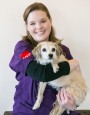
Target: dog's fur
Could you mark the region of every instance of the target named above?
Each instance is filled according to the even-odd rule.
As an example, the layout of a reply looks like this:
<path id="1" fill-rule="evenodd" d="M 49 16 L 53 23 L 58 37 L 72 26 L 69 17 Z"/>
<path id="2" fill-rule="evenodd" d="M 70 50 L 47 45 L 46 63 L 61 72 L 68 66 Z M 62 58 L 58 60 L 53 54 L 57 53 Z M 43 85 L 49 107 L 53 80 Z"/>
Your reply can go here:
<path id="1" fill-rule="evenodd" d="M 80 72 L 75 68 L 75 69 L 71 71 L 69 75 L 64 76 L 52 81 L 48 82 L 48 84 L 57 89 L 57 91 L 60 87 L 64 87 L 67 91 L 68 93 L 72 94 L 75 100 L 76 105 L 78 105 L 78 106 L 84 101 L 87 91 L 87 87 L 85 81 L 82 76 Z M 63 61 L 67 61 L 67 60 L 63 54 L 62 53 L 62 49 L 57 43 L 49 42 L 42 42 L 38 44 L 32 51 L 32 53 L 35 57 L 38 63 L 45 65 L 48 63 L 51 63 L 53 68 L 53 71 L 56 72 L 58 71 L 59 67 L 58 68 L 58 63 Z M 44 83 L 40 82 L 39 87 L 36 103 L 34 104 L 33 109 L 34 110 L 40 107 L 40 105 L 43 99 L 43 95 L 45 88 L 47 84 L 47 83 Z M 60 106 L 57 101 L 54 103 L 54 107 L 50 113 L 50 115 L 61 115 L 65 109 Z"/>

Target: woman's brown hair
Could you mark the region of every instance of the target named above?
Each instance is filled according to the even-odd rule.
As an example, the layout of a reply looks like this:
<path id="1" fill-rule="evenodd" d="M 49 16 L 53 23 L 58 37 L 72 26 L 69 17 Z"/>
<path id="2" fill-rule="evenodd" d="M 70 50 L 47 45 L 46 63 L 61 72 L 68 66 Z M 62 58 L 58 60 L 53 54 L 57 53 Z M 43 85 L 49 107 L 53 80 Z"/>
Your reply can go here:
<path id="1" fill-rule="evenodd" d="M 27 20 L 28 16 L 31 12 L 36 10 L 40 10 L 44 11 L 49 19 L 51 20 L 51 16 L 47 8 L 44 4 L 36 2 L 28 6 L 25 10 L 24 15 L 23 13 L 23 18 L 26 24 L 27 24 Z M 23 40 L 27 40 L 32 43 L 32 44 L 34 48 L 37 44 L 37 43 L 32 37 L 28 31 L 27 30 L 27 35 L 23 37 Z M 57 40 L 55 36 L 55 32 L 53 27 L 51 27 L 51 31 L 49 37 L 49 41 L 55 42 Z"/>

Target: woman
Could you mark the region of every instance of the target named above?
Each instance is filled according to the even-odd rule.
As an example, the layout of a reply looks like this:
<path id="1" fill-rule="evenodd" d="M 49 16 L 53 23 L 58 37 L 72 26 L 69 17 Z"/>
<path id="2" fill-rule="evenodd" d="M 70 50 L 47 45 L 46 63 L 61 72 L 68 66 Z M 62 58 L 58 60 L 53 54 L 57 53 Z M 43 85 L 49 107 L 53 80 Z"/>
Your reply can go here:
<path id="1" fill-rule="evenodd" d="M 34 59 L 33 55 L 31 53 L 32 49 L 40 42 L 45 41 L 50 41 L 54 42 L 57 41 L 52 25 L 52 20 L 49 12 L 45 5 L 41 3 L 34 3 L 29 6 L 26 9 L 23 15 L 23 16 L 26 26 L 27 35 L 23 37 L 23 39 L 16 44 L 14 51 L 14 53 L 9 65 L 10 65 L 11 69 L 15 71 L 16 73 L 16 78 L 19 82 L 20 83 L 16 86 L 16 90 L 14 98 L 15 104 L 14 102 L 13 111 L 13 115 L 49 115 L 49 114 L 53 107 L 53 104 L 56 98 L 57 91 L 50 86 L 47 85 L 44 95 L 43 101 L 39 109 L 38 109 L 34 111 L 32 110 L 34 103 L 35 103 L 38 90 L 38 85 L 39 81 L 41 81 L 45 82 L 53 80 L 63 75 L 65 75 L 69 74 L 70 71 L 76 67 L 78 67 L 78 62 L 72 58 L 72 57 L 69 50 L 66 46 L 62 45 L 62 48 L 68 59 L 71 59 L 71 60 L 67 62 L 63 62 L 59 63 L 60 68 L 58 72 L 56 73 L 54 73 L 50 64 L 46 65 L 46 66 L 38 64 Z M 67 101 L 66 105 L 69 104 L 74 110 L 76 107 L 73 97 L 71 100 L 73 104 L 70 103 L 69 100 Z M 78 114 L 75 112 L 71 112 L 71 114 L 76 115 Z M 66 108 L 67 108 L 67 106 L 63 106 Z M 63 115 L 65 114 L 66 115 L 66 113 L 63 113 Z M 69 96 L 71 96 L 70 93 Z"/>

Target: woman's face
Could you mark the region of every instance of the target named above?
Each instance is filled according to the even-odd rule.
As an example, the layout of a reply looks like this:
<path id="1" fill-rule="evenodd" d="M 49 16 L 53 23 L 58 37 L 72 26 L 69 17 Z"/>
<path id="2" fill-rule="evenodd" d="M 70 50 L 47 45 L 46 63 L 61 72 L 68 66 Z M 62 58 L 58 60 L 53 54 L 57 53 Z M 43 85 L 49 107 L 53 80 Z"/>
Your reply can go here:
<path id="1" fill-rule="evenodd" d="M 47 40 L 49 39 L 49 35 L 51 31 L 51 27 L 52 25 L 51 21 L 47 16 L 45 12 L 41 10 L 34 10 L 36 11 L 32 11 L 29 15 L 27 19 L 27 23 L 26 27 L 30 34 L 36 42 L 48 41 Z"/>

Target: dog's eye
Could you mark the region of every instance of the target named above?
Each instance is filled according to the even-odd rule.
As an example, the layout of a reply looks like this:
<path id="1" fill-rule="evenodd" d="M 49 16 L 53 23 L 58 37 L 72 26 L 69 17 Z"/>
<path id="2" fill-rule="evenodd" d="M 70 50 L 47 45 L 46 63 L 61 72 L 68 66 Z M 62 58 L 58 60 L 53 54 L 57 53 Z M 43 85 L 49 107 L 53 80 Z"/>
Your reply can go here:
<path id="1" fill-rule="evenodd" d="M 46 52 L 46 49 L 44 48 L 41 50 L 44 52 Z"/>
<path id="2" fill-rule="evenodd" d="M 55 48 L 52 48 L 52 52 L 56 51 L 55 50 Z"/>

